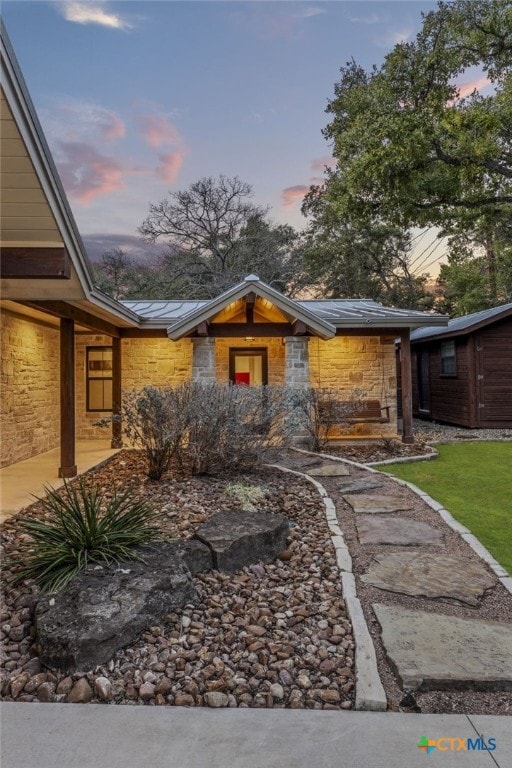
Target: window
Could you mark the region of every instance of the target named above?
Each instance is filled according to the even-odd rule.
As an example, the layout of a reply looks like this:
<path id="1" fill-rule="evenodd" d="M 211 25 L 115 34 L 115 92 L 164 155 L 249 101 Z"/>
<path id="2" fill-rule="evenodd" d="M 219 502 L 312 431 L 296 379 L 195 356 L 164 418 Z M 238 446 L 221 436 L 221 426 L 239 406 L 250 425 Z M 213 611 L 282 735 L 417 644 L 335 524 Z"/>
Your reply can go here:
<path id="1" fill-rule="evenodd" d="M 112 347 L 86 347 L 86 407 L 87 411 L 112 411 Z"/>
<path id="2" fill-rule="evenodd" d="M 441 375 L 451 376 L 455 376 L 457 372 L 456 365 L 456 360 L 455 341 L 451 340 L 447 341 L 441 342 Z"/>

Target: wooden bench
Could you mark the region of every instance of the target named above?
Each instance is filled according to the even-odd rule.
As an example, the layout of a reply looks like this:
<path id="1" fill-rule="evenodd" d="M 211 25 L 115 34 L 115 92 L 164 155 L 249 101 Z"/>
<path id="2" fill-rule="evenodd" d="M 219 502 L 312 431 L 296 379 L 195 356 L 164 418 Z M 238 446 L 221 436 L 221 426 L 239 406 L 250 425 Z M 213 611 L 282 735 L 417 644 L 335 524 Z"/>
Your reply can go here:
<path id="1" fill-rule="evenodd" d="M 337 401 L 333 400 L 325 401 L 319 403 L 319 415 L 321 423 L 328 424 L 348 423 L 352 424 L 361 423 L 390 423 L 390 406 L 381 406 L 380 400 L 368 399 L 370 400 L 352 401 Z"/>

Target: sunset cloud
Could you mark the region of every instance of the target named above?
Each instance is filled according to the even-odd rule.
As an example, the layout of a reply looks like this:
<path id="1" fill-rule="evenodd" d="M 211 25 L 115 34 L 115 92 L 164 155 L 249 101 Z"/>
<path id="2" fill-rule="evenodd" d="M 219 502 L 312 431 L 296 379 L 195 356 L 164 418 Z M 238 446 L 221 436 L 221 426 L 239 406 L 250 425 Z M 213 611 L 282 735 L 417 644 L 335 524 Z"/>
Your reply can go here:
<path id="1" fill-rule="evenodd" d="M 173 184 L 176 181 L 184 159 L 184 151 L 174 151 L 176 152 L 162 153 L 158 153 L 159 164 L 156 169 L 155 172 L 158 178 L 167 183 Z"/>
<path id="2" fill-rule="evenodd" d="M 103 3 L 84 2 L 74 1 L 56 2 L 56 7 L 64 18 L 68 21 L 83 24 L 96 24 L 113 29 L 126 30 L 130 29 L 134 26 L 117 13 L 106 10 Z"/>
<path id="3" fill-rule="evenodd" d="M 182 139 L 176 127 L 163 115 L 154 114 L 152 115 L 144 115 L 137 118 L 137 122 L 140 133 L 149 146 L 153 148 L 157 148 L 168 145 L 177 146 L 182 145 Z"/>
<path id="4" fill-rule="evenodd" d="M 303 185 L 296 185 L 283 189 L 281 195 L 283 207 L 288 208 L 292 207 L 296 204 L 301 202 L 309 190 L 309 186 Z"/>
<path id="5" fill-rule="evenodd" d="M 71 198 L 84 205 L 90 204 L 98 197 L 125 187 L 124 174 L 124 168 L 118 160 L 101 154 L 92 145 L 82 142 L 67 142 L 61 141 L 58 145 L 60 158 L 57 158 L 58 169 L 66 192 Z"/>
<path id="6" fill-rule="evenodd" d="M 482 76 L 466 83 L 457 84 L 456 86 L 458 89 L 459 94 L 459 98 L 464 98 L 469 95 L 475 91 L 480 91 L 491 85 L 491 81 L 487 76 Z"/>
<path id="7" fill-rule="evenodd" d="M 326 166 L 329 168 L 335 168 L 337 160 L 331 156 L 324 156 L 324 157 L 313 159 L 311 163 L 311 167 L 312 171 L 316 173 L 320 173 L 324 172 Z"/>
<path id="8" fill-rule="evenodd" d="M 51 108 L 44 111 L 45 123 L 51 136 L 62 141 L 70 140 L 88 142 L 92 137 L 103 140 L 112 141 L 123 138 L 126 134 L 126 127 L 124 122 L 115 112 L 97 104 L 77 101 L 70 98 L 52 103 Z"/>

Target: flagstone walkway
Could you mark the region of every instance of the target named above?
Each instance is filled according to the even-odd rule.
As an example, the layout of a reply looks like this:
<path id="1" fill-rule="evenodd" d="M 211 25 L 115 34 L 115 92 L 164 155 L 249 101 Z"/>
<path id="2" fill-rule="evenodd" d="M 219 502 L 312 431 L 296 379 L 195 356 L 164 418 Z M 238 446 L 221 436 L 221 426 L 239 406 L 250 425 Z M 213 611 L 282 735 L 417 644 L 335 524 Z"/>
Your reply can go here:
<path id="1" fill-rule="evenodd" d="M 397 684 L 402 695 L 412 692 L 419 698 L 423 692 L 437 690 L 512 691 L 512 580 L 475 539 L 455 521 L 450 525 L 450 516 L 441 506 L 391 478 L 359 465 L 330 457 L 297 452 L 285 463 L 289 468 L 302 472 L 320 482 L 334 505 L 340 536 L 332 537 L 347 547 L 346 570 L 354 568 L 355 594 L 360 599 L 373 640 L 390 708 L 397 708 Z M 388 685 L 392 675 L 395 685 Z"/>

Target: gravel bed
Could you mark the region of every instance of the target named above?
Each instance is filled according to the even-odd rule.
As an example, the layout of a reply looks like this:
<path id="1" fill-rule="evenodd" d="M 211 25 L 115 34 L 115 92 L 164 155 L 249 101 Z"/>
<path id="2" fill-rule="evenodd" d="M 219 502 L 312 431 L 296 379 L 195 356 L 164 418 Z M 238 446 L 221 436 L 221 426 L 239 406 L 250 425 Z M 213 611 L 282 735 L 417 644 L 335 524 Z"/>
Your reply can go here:
<path id="1" fill-rule="evenodd" d="M 191 537 L 198 525 L 219 509 L 241 506 L 228 487 L 235 482 L 262 489 L 260 494 L 252 494 L 254 506 L 288 516 L 291 524 L 288 550 L 277 562 L 264 565 L 256 563 L 231 576 L 214 571 L 194 578 L 200 602 L 187 605 L 182 612 L 169 614 L 159 626 L 149 627 L 136 643 L 118 652 L 105 666 L 68 675 L 43 668 L 39 659 L 33 615 L 39 592 L 35 584 L 5 587 L 0 619 L 1 687 L 4 701 L 75 702 L 104 702 L 122 704 L 333 709 L 352 709 L 354 701 L 354 643 L 342 596 L 340 580 L 322 501 L 309 482 L 268 469 L 228 478 L 198 478 L 168 477 L 158 483 L 146 481 L 141 472 L 141 457 L 136 451 L 123 451 L 89 475 L 105 490 L 134 481 L 140 493 L 166 512 L 165 535 Z M 15 522 L 21 515 L 42 516 L 41 504 L 36 503 L 5 523 L 0 534 L 3 557 L 14 553 L 20 538 Z"/>

